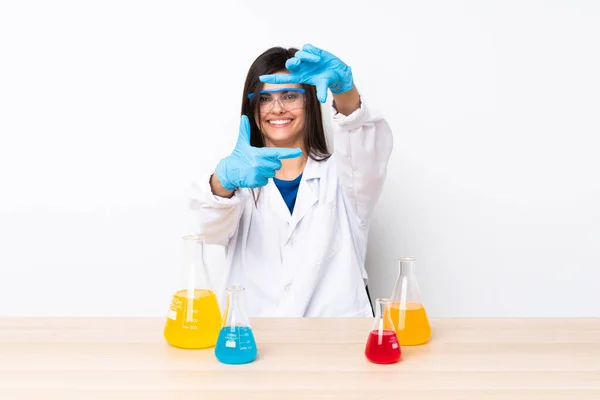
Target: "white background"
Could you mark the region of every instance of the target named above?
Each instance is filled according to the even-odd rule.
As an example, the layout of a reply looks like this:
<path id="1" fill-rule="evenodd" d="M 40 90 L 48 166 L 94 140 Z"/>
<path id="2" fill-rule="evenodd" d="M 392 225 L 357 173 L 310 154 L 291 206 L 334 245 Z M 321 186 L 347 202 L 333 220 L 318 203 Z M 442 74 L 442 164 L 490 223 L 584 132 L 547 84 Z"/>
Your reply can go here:
<path id="1" fill-rule="evenodd" d="M 416 256 L 420 286 L 431 317 L 600 316 L 600 117 L 600 2 L 588 1 L 273 1 L 19 1 L 0 1 L 0 316 L 165 316 L 182 260 L 182 236 L 194 228 L 186 197 L 190 183 L 231 151 L 237 136 L 243 84 L 248 67 L 261 52 L 274 45 L 298 47 L 308 42 L 334 53 L 352 67 L 357 86 L 371 107 L 381 110 L 394 130 L 395 142 L 387 182 L 372 225 L 368 261 L 372 297 L 390 295 L 399 257 Z M 219 270 L 219 249 L 211 249 L 211 271 Z"/>

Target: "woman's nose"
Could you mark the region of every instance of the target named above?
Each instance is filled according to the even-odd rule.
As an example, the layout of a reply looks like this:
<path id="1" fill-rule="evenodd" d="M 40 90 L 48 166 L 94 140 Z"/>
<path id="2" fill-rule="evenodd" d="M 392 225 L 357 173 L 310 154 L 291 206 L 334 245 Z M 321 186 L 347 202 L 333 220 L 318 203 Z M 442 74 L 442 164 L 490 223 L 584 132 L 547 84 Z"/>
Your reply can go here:
<path id="1" fill-rule="evenodd" d="M 275 98 L 273 102 L 273 107 L 271 111 L 272 112 L 278 114 L 280 114 L 285 112 L 285 108 L 284 108 L 282 103 L 281 102 L 278 98 Z"/>

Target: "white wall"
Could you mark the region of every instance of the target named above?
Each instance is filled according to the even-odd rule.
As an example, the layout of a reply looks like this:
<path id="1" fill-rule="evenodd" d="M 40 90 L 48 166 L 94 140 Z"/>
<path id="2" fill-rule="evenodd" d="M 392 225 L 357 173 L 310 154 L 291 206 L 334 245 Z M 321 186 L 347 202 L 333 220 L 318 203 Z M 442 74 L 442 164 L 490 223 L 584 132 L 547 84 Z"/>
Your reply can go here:
<path id="1" fill-rule="evenodd" d="M 386 186 L 372 226 L 368 262 L 373 297 L 390 295 L 399 256 L 416 256 L 423 298 L 431 316 L 600 316 L 600 179 L 599 135 L 600 85 L 600 3 L 592 1 L 376 1 L 232 2 L 70 1 L 0 1 L 0 316 L 165 316 L 182 255 L 180 237 L 192 228 L 185 195 L 191 181 L 230 152 L 237 136 L 242 86 L 248 67 L 257 55 L 271 46 L 301 46 L 305 41 L 331 51 L 354 68 L 355 80 L 367 102 L 385 113 L 396 135 Z M 211 267 L 219 269 L 218 249 L 213 249 Z"/>

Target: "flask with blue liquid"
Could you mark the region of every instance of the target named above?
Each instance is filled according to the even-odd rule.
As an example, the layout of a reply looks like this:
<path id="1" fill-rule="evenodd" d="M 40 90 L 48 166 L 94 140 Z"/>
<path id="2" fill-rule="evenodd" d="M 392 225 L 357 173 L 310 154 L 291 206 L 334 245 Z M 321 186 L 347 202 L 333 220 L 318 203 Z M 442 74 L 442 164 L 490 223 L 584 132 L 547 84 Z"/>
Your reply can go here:
<path id="1" fill-rule="evenodd" d="M 238 286 L 232 286 L 226 288 L 227 296 L 227 306 L 215 348 L 215 356 L 221 362 L 227 364 L 244 364 L 254 361 L 258 354 L 258 350 L 249 320 L 246 313 L 242 297 L 244 291 L 244 287 Z"/>

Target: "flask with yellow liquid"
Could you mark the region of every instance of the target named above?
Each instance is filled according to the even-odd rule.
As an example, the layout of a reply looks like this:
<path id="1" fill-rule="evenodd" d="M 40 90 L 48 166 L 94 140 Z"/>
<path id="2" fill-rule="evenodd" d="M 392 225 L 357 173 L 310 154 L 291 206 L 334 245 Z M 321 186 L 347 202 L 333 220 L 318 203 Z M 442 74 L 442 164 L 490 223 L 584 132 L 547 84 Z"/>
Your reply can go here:
<path id="1" fill-rule="evenodd" d="M 391 307 L 392 320 L 397 333 L 398 339 L 401 346 L 421 345 L 429 341 L 431 334 L 431 329 L 425 307 L 422 301 L 420 291 L 415 272 L 415 258 L 400 258 L 398 276 L 390 298 L 392 302 Z"/>
<path id="2" fill-rule="evenodd" d="M 197 235 L 183 236 L 185 261 L 180 283 L 173 295 L 172 301 L 168 312 L 164 329 L 164 336 L 167 342 L 173 346 L 186 349 L 198 349 L 215 347 L 220 329 L 222 316 L 217 297 L 210 282 L 204 259 L 204 237 Z"/>

